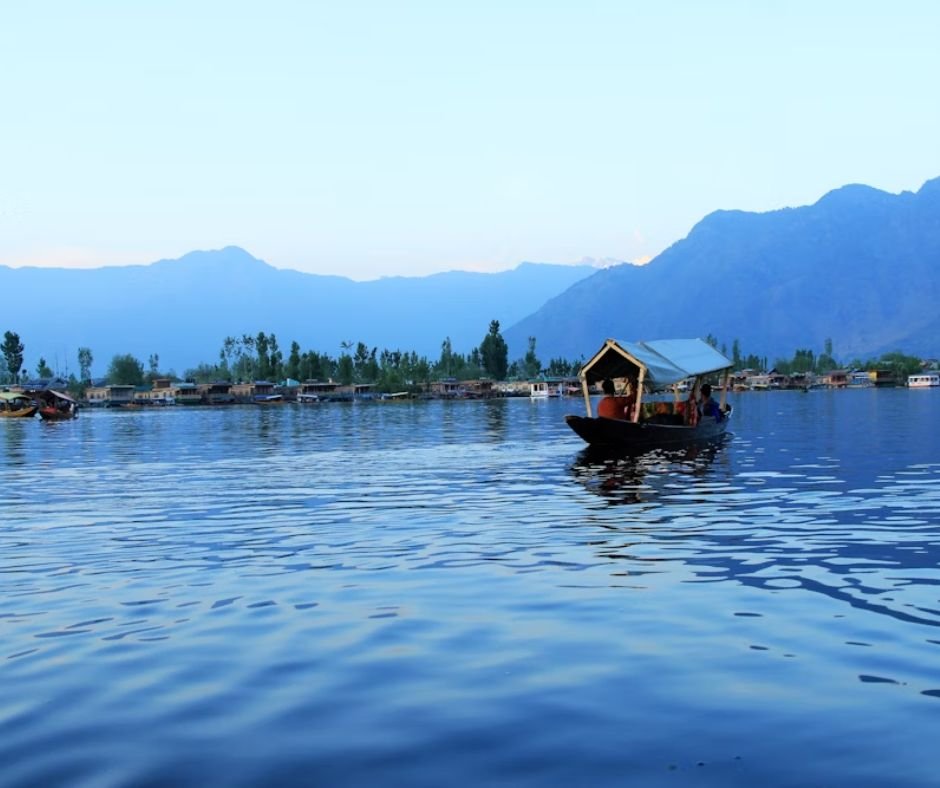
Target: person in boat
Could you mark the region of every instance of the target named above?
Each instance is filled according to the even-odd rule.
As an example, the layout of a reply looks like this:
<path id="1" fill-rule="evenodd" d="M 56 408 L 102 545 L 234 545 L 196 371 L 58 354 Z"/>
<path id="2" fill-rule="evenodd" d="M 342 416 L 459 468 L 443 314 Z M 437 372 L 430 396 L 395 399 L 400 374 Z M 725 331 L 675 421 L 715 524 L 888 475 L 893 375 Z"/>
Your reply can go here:
<path id="1" fill-rule="evenodd" d="M 711 385 L 705 382 L 701 387 L 702 400 L 700 404 L 700 409 L 702 417 L 714 417 L 717 422 L 722 422 L 724 415 L 718 403 L 711 398 Z"/>
<path id="2" fill-rule="evenodd" d="M 602 382 L 602 390 L 605 395 L 598 405 L 597 416 L 602 417 L 623 420 L 631 420 L 635 399 L 632 395 L 624 396 L 617 396 L 614 383 L 609 377 Z"/>

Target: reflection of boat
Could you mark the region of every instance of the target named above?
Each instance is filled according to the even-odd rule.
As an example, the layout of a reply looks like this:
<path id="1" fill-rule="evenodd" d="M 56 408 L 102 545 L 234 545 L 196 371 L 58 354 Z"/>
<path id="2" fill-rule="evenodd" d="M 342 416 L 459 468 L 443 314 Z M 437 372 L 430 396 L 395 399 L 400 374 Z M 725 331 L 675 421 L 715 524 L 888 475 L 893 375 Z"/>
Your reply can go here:
<path id="1" fill-rule="evenodd" d="M 41 403 L 39 411 L 41 418 L 48 421 L 68 420 L 76 417 L 78 404 L 74 399 L 63 393 L 51 389 L 36 393 L 37 400 Z"/>
<path id="2" fill-rule="evenodd" d="M 631 453 L 589 445 L 581 451 L 570 468 L 572 474 L 588 491 L 615 504 L 633 504 L 669 496 L 685 489 L 691 477 L 705 476 L 718 456 L 727 436 L 708 442 L 694 442 L 681 446 L 651 450 L 641 453 Z"/>
<path id="3" fill-rule="evenodd" d="M 34 416 L 38 409 L 33 403 L 30 397 L 20 392 L 0 392 L 0 417 L 5 418 L 28 418 Z"/>
<path id="4" fill-rule="evenodd" d="M 565 417 L 569 427 L 590 445 L 641 451 L 714 439 L 724 434 L 732 411 L 725 402 L 731 361 L 701 339 L 684 339 L 629 343 L 608 339 L 603 346 L 582 368 L 579 374 L 587 410 L 587 417 L 571 415 Z M 628 419 L 593 417 L 588 387 L 606 379 L 628 380 L 637 394 Z M 719 416 L 702 416 L 699 411 L 699 395 L 704 376 L 724 372 Z M 644 392 L 664 391 L 672 388 L 675 402 L 642 403 Z M 680 402 L 679 384 L 691 379 L 693 383 L 688 398 Z"/>

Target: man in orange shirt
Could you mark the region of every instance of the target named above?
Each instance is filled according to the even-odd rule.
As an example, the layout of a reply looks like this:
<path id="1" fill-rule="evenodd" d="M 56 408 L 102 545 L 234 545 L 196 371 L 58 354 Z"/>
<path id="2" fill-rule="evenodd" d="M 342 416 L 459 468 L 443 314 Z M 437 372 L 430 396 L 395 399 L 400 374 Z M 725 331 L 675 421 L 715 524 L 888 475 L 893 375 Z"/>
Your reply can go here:
<path id="1" fill-rule="evenodd" d="M 602 389 L 605 395 L 598 404 L 597 413 L 598 417 L 626 420 L 632 419 L 632 411 L 635 400 L 632 396 L 616 396 L 614 382 L 607 377 L 602 384 Z"/>

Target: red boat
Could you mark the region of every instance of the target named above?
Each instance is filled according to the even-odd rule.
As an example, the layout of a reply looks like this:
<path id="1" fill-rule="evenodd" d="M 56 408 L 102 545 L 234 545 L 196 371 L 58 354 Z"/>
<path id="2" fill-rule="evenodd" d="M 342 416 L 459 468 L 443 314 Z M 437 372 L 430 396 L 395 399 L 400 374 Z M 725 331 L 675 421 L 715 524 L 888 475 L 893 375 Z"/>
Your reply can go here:
<path id="1" fill-rule="evenodd" d="M 48 421 L 59 421 L 72 419 L 77 417 L 78 409 L 78 403 L 67 394 L 51 390 L 41 391 L 35 394 L 36 400 L 40 402 L 39 414 L 42 419 Z"/>

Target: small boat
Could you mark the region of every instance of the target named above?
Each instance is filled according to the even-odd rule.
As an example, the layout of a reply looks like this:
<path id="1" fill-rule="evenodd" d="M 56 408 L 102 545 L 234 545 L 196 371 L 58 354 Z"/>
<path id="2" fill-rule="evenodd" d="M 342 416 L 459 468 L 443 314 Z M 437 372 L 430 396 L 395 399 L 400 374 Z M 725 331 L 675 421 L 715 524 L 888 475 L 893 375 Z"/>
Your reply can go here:
<path id="1" fill-rule="evenodd" d="M 928 388 L 940 386 L 940 374 L 936 373 L 921 373 L 908 376 L 907 382 L 910 388 Z"/>
<path id="2" fill-rule="evenodd" d="M 548 383 L 544 381 L 534 381 L 529 383 L 530 393 L 530 399 L 545 399 L 549 398 L 550 394 Z"/>
<path id="3" fill-rule="evenodd" d="M 567 425 L 591 446 L 627 451 L 674 447 L 696 442 L 716 439 L 725 433 L 732 411 L 726 400 L 729 378 L 732 362 L 706 342 L 699 339 L 676 339 L 631 343 L 608 339 L 597 353 L 581 368 L 579 375 L 587 412 L 586 416 L 569 415 L 565 417 Z M 589 387 L 607 379 L 630 381 L 634 395 L 624 419 L 593 416 Z M 699 396 L 705 376 L 724 375 L 718 415 L 703 416 L 699 412 Z M 679 386 L 691 380 L 688 396 L 684 396 Z M 653 394 L 672 391 L 673 401 Z M 651 395 L 645 404 L 644 394 Z"/>
<path id="4" fill-rule="evenodd" d="M 34 416 L 38 409 L 29 396 L 21 392 L 0 392 L 0 418 L 29 418 Z"/>
<path id="5" fill-rule="evenodd" d="M 53 390 L 46 390 L 36 393 L 36 399 L 40 402 L 39 413 L 41 418 L 46 421 L 61 421 L 76 418 L 78 411 L 78 403 L 69 395 Z"/>

